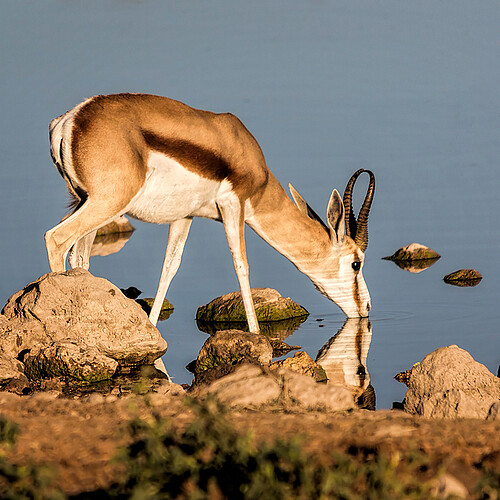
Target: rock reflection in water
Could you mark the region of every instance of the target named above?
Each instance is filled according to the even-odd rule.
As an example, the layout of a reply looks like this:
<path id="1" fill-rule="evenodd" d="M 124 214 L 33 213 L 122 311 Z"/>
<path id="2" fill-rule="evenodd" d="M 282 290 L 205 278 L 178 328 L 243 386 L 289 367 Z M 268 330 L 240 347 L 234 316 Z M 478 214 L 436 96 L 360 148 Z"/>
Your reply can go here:
<path id="1" fill-rule="evenodd" d="M 307 316 L 301 316 L 278 321 L 264 322 L 259 320 L 260 332 L 270 339 L 282 340 L 294 333 L 307 318 Z M 201 331 L 212 335 L 216 332 L 226 330 L 235 329 L 243 331 L 249 331 L 247 322 L 207 322 L 197 319 L 196 322 L 198 327 Z"/>
<path id="2" fill-rule="evenodd" d="M 436 263 L 440 258 L 434 258 L 432 259 L 424 259 L 412 261 L 396 260 L 392 260 L 398 267 L 409 272 L 414 273 L 419 273 L 430 267 Z M 384 260 L 390 260 L 392 259 L 384 258 Z"/>
<path id="3" fill-rule="evenodd" d="M 326 372 L 329 383 L 348 386 L 357 397 L 357 402 L 360 407 L 374 410 L 376 405 L 376 399 L 373 387 L 370 383 L 370 377 L 366 365 L 366 361 L 372 337 L 372 327 L 368 318 L 352 318 L 346 320 L 341 329 L 319 350 L 316 361 Z"/>

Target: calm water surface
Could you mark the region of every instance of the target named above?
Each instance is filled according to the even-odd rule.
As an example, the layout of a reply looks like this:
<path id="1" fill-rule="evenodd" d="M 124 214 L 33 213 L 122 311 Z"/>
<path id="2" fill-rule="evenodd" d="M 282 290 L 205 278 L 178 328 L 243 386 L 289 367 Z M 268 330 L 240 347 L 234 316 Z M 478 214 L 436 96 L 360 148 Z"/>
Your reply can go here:
<path id="1" fill-rule="evenodd" d="M 438 347 L 457 343 L 496 374 L 500 362 L 499 247 L 500 69 L 500 10 L 497 2 L 365 2 L 335 1 L 234 3 L 229 1 L 193 2 L 132 1 L 36 2 L 22 0 L 3 4 L 0 36 L 2 77 L 0 146 L 3 159 L 0 187 L 1 232 L 0 301 L 49 270 L 42 235 L 65 214 L 66 190 L 49 157 L 47 122 L 93 94 L 135 90 L 166 95 L 205 109 L 232 112 L 239 116 L 260 142 L 271 170 L 283 184 L 292 183 L 319 213 L 324 215 L 332 187 L 342 191 L 349 176 L 360 167 L 373 169 L 377 182 L 364 275 L 372 297 L 371 337 L 364 340 L 367 370 L 377 396 L 377 408 L 386 408 L 404 396 L 405 388 L 392 377 Z M 170 346 L 164 360 L 176 383 L 190 382 L 191 376 L 183 367 L 196 356 L 207 335 L 198 331 L 194 319 L 197 306 L 238 287 L 221 224 L 197 219 L 193 225 L 182 264 L 168 294 L 176 312 L 159 327 Z M 250 231 L 246 231 L 252 286 L 275 288 L 308 308 L 310 317 L 286 342 L 301 345 L 313 358 L 344 325 L 343 312 L 319 294 L 296 268 Z M 147 296 L 154 296 L 169 228 L 136 223 L 136 232 L 119 254 L 93 258 L 90 270 L 122 287 L 137 286 Z M 413 241 L 429 245 L 443 256 L 433 267 L 414 275 L 380 258 Z M 476 288 L 458 288 L 443 284 L 442 277 L 458 268 L 477 268 L 485 278 Z M 342 334 L 346 357 L 353 356 L 346 330 Z"/>

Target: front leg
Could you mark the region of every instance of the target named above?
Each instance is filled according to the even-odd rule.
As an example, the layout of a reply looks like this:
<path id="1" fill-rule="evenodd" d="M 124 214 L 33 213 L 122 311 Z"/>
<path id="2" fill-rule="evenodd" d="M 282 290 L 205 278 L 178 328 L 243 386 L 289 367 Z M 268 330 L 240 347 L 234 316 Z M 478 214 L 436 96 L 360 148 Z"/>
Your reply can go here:
<path id="1" fill-rule="evenodd" d="M 249 281 L 249 268 L 246 253 L 244 234 L 244 209 L 240 200 L 234 195 L 230 195 L 225 198 L 217 202 L 222 218 L 228 243 L 233 259 L 234 266 L 240 286 L 241 294 L 246 314 L 250 332 L 256 333 L 260 333 L 259 326 L 257 319 Z"/>
<path id="2" fill-rule="evenodd" d="M 192 219 L 180 219 L 170 224 L 167 246 L 160 279 L 154 302 L 150 312 L 149 318 L 152 324 L 156 326 L 163 302 L 169 286 L 179 267 L 183 251 L 188 235 Z"/>

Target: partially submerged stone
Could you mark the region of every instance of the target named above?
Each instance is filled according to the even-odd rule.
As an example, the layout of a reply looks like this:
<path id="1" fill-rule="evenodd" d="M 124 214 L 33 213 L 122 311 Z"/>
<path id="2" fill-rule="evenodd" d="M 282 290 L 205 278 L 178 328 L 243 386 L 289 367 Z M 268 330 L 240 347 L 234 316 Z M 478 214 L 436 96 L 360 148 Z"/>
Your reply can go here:
<path id="1" fill-rule="evenodd" d="M 482 276 L 477 270 L 473 269 L 461 269 L 454 272 L 444 276 L 443 280 L 448 284 L 465 287 L 476 286 L 482 280 Z"/>
<path id="2" fill-rule="evenodd" d="M 317 363 L 304 351 L 300 351 L 295 353 L 293 357 L 289 357 L 282 360 L 275 361 L 271 363 L 270 368 L 273 369 L 285 368 L 311 377 L 318 382 L 327 382 L 327 375 L 324 369 Z"/>
<path id="3" fill-rule="evenodd" d="M 214 368 L 220 365 L 230 365 L 246 357 L 254 359 L 264 365 L 268 365 L 272 359 L 272 348 L 267 338 L 264 336 L 257 334 L 243 332 L 236 330 L 229 330 L 218 332 L 208 338 L 202 347 L 197 358 L 195 369 L 195 373 L 200 373 L 208 369 Z"/>
<path id="4" fill-rule="evenodd" d="M 158 320 L 163 321 L 169 318 L 173 312 L 174 308 L 172 304 L 165 298 L 163 301 Z M 136 299 L 136 301 L 149 316 L 149 314 L 154 302 L 154 298 L 142 298 L 140 299 Z"/>
<path id="5" fill-rule="evenodd" d="M 273 352 L 273 357 L 280 357 L 285 355 L 294 350 L 302 349 L 300 345 L 290 345 L 278 339 L 269 338 L 271 344 Z"/>
<path id="6" fill-rule="evenodd" d="M 67 377 L 81 382 L 92 383 L 110 379 L 118 367 L 117 361 L 100 353 L 95 347 L 82 346 L 70 341 L 58 341 L 47 346 L 33 349 L 23 360 L 25 367 L 24 371 L 29 380 L 44 378 Z"/>
<path id="7" fill-rule="evenodd" d="M 404 410 L 409 413 L 434 418 L 492 418 L 489 414 L 494 413 L 493 405 L 500 401 L 500 379 L 494 375 L 483 365 L 475 361 L 469 353 L 455 345 L 440 348 L 426 356 L 422 361 L 417 363 L 408 371 L 403 373 L 400 377 L 409 388 L 404 398 Z"/>
<path id="8" fill-rule="evenodd" d="M 61 366 L 65 363 L 78 371 L 81 379 L 92 379 L 91 368 L 95 367 L 95 378 L 103 379 L 117 366 L 151 364 L 166 351 L 166 343 L 139 305 L 124 296 L 118 288 L 107 280 L 93 276 L 81 267 L 62 273 L 50 273 L 43 276 L 12 296 L 7 302 L 0 316 L 0 352 L 3 366 L 14 369 L 26 368 L 13 360 L 32 359 L 33 374 L 39 362 L 44 365 L 43 372 L 58 371 L 56 366 L 48 367 L 49 359 L 55 360 L 54 365 Z M 72 370 L 64 367 L 63 371 Z"/>
<path id="9" fill-rule="evenodd" d="M 391 260 L 395 262 L 410 261 L 410 262 L 422 260 L 432 260 L 439 259 L 440 255 L 435 251 L 421 244 L 417 243 L 413 243 L 397 250 L 393 255 L 382 258 L 386 260 Z M 432 266 L 432 263 L 428 264 Z"/>
<path id="10" fill-rule="evenodd" d="M 279 321 L 291 318 L 303 317 L 308 315 L 308 311 L 304 308 L 289 298 L 283 298 L 276 290 L 268 288 L 253 288 L 252 292 L 257 318 L 259 322 L 270 322 Z M 241 292 L 234 292 L 218 297 L 207 304 L 198 308 L 196 320 L 206 322 L 247 322 L 246 315 L 241 296 Z"/>

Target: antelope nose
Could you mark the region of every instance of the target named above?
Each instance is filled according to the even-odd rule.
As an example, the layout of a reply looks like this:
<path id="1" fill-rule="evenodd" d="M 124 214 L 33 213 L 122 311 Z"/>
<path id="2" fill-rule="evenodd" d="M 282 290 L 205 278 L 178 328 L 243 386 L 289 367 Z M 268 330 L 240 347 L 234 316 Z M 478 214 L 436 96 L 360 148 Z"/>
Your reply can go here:
<path id="1" fill-rule="evenodd" d="M 367 302 L 366 308 L 367 306 L 367 311 L 370 311 L 371 310 L 371 306 L 370 302 Z"/>

